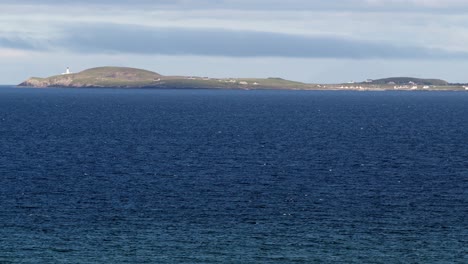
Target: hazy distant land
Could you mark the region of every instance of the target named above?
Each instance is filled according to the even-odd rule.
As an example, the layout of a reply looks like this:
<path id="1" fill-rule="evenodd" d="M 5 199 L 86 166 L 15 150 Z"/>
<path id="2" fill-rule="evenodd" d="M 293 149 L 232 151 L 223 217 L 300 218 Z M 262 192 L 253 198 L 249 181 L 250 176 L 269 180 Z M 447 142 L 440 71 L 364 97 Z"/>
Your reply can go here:
<path id="1" fill-rule="evenodd" d="M 468 84 L 452 84 L 440 79 L 423 79 L 407 77 L 396 77 L 374 80 L 367 80 L 363 82 L 354 82 L 339 84 L 312 84 L 286 80 L 279 78 L 217 78 L 186 76 L 165 76 L 154 72 L 141 69 L 122 67 L 100 67 L 88 69 L 77 73 L 62 74 L 45 78 L 32 77 L 18 85 L 20 87 L 35 87 L 39 88 L 52 87 L 78 88 L 176 88 L 197 89 L 201 88 L 224 89 L 274 89 L 297 90 L 373 90 L 377 91 L 390 90 L 449 90 L 468 91 Z"/>

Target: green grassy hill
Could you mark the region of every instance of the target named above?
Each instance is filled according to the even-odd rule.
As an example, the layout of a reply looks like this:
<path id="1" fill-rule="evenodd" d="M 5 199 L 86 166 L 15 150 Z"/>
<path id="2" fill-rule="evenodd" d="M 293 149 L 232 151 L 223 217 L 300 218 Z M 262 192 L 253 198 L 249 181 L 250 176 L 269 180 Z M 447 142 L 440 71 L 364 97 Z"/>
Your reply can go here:
<path id="1" fill-rule="evenodd" d="M 393 77 L 389 78 L 386 78 L 374 80 L 370 84 L 383 85 L 387 84 L 406 85 L 410 84 L 423 85 L 430 85 L 441 86 L 445 86 L 449 84 L 447 81 L 438 79 L 426 79 L 407 77 Z"/>
<path id="2" fill-rule="evenodd" d="M 355 84 L 329 84 L 323 85 L 302 83 L 278 78 L 216 78 L 185 76 L 166 76 L 150 71 L 140 69 L 124 67 L 99 67 L 85 70 L 77 73 L 57 75 L 45 78 L 32 77 L 17 86 L 24 87 L 67 87 L 82 88 L 91 87 L 114 88 L 157 88 L 180 89 L 201 89 L 205 88 L 214 89 L 274 89 L 297 90 L 374 90 L 378 91 L 385 90 L 393 90 L 397 89 L 402 90 L 468 90 L 464 85 L 451 85 L 444 80 L 434 79 L 423 79 L 407 77 L 397 77 L 374 80 L 370 82 Z"/>
<path id="3" fill-rule="evenodd" d="M 232 89 L 266 89 L 270 88 L 277 89 L 310 89 L 313 85 L 290 81 L 279 78 L 258 79 L 250 78 L 232 78 L 224 79 L 201 77 L 171 76 L 164 76 L 157 73 L 145 70 L 125 67 L 99 67 L 97 68 L 88 69 L 78 73 L 57 75 L 46 78 L 41 78 L 33 77 L 23 82 L 18 86 L 35 87 L 101 87 L 134 88 L 209 88 Z"/>
<path id="4" fill-rule="evenodd" d="M 100 67 L 96 68 L 88 69 L 78 73 L 57 75 L 46 78 L 41 78 L 33 77 L 20 84 L 20 86 L 47 87 L 133 87 L 150 85 L 157 82 L 162 77 L 160 74 L 153 72 L 139 69 L 123 67 Z"/>

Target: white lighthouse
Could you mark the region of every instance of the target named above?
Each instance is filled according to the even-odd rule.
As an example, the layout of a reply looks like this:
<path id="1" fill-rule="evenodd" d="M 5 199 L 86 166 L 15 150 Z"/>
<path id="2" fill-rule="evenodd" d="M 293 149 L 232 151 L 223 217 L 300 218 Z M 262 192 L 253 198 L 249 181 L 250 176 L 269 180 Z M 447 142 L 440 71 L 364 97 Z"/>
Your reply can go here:
<path id="1" fill-rule="evenodd" d="M 67 67 L 65 73 L 62 73 L 62 75 L 71 74 L 69 67 Z"/>

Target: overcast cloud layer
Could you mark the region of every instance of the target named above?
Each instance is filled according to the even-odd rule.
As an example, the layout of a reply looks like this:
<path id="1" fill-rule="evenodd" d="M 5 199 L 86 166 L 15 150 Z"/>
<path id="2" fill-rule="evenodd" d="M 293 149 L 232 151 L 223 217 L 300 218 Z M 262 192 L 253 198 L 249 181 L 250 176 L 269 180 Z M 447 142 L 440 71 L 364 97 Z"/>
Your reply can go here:
<path id="1" fill-rule="evenodd" d="M 459 8 L 468 8 L 468 3 L 464 0 L 334 0 L 330 1 L 316 0 L 290 0 L 286 1 L 280 0 L 130 0 L 102 0 L 98 1 L 92 0 L 41 0 L 40 5 L 107 5 L 138 6 L 167 8 L 210 9 L 236 9 L 245 10 L 252 9 L 271 10 L 275 9 L 282 10 L 302 10 L 306 9 L 315 10 L 388 10 L 390 9 L 409 10 L 419 9 L 419 11 L 434 9 L 448 9 L 459 10 Z M 21 4 L 39 4 L 34 0 L 22 0 Z M 18 0 L 3 0 L 3 3 L 18 4 Z"/>
<path id="2" fill-rule="evenodd" d="M 0 77 L 0 83 L 19 81 L 26 77 L 24 72 L 16 72 L 10 64 L 40 65 L 39 74 L 49 75 L 55 73 L 59 64 L 81 70 L 88 65 L 95 66 L 117 64 L 145 67 L 157 71 L 168 69 L 176 70 L 175 64 L 196 57 L 197 63 L 193 65 L 193 74 L 245 74 L 241 67 L 263 58 L 280 65 L 286 60 L 291 64 L 283 70 L 283 77 L 298 77 L 298 72 L 303 73 L 302 81 L 317 82 L 338 82 L 350 77 L 339 65 L 353 61 L 362 65 L 361 73 L 354 72 L 355 79 L 415 74 L 419 71 L 408 72 L 408 65 L 427 65 L 429 69 L 419 69 L 420 74 L 432 74 L 426 77 L 453 78 L 449 81 L 464 81 L 464 74 L 460 67 L 436 69 L 436 65 L 464 65 L 468 55 L 468 48 L 465 44 L 468 40 L 468 1 L 452 0 L 345 0 L 338 1 L 300 0 L 281 1 L 277 0 L 118 0 L 106 1 L 76 0 L 72 1 L 64 0 L 21 1 L 3 0 L 0 4 L 0 57 L 2 69 L 10 73 Z M 369 76 L 378 65 L 372 65 L 372 61 L 380 64 L 385 61 L 396 66 L 384 69 L 378 76 Z M 223 72 L 211 64 L 214 58 L 230 60 Z M 267 69 L 257 70 L 254 66 L 250 76 L 266 77 L 269 65 Z M 47 57 L 56 64 L 47 65 L 37 63 L 37 58 Z M 152 66 L 149 62 L 162 57 L 165 63 Z M 333 74 L 323 74 L 324 70 L 318 67 L 328 67 Z M 169 70 L 168 74 L 180 74 Z M 271 68 L 272 74 L 279 71 Z M 205 62 L 207 68 L 200 68 Z M 32 72 L 26 75 L 36 75 Z"/>

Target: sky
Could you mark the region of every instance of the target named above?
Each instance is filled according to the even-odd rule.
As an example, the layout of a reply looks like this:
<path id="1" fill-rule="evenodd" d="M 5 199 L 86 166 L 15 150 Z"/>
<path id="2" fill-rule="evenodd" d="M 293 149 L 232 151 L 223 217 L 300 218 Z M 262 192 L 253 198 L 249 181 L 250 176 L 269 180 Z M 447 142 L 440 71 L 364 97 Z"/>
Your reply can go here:
<path id="1" fill-rule="evenodd" d="M 16 84 L 31 76 L 44 77 L 59 74 L 69 67 L 74 72 L 98 66 L 124 66 L 148 69 L 166 75 L 189 75 L 225 78 L 232 77 L 278 77 L 311 83 L 336 83 L 369 79 L 406 76 L 426 78 L 439 78 L 454 82 L 468 82 L 468 14 L 468 0 L 228 0 L 0 0 L 0 84 Z"/>

